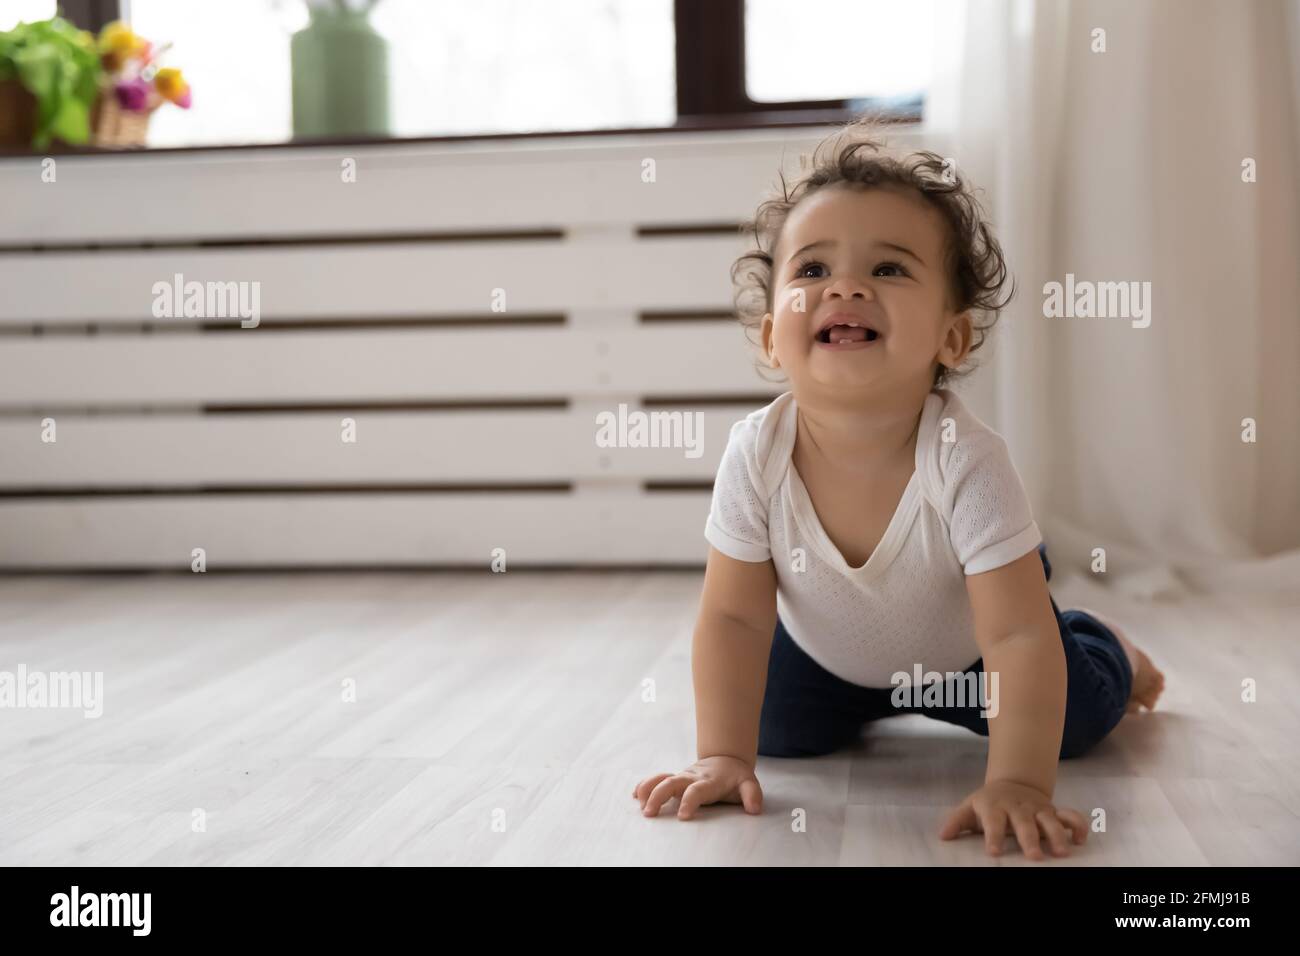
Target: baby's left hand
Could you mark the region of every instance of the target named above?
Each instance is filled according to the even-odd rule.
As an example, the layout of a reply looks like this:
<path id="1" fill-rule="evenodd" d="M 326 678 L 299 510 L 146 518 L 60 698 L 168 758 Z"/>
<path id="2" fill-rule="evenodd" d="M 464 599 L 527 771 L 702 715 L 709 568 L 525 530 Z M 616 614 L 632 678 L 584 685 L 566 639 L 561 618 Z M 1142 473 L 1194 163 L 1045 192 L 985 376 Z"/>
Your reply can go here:
<path id="1" fill-rule="evenodd" d="M 1047 838 L 1054 856 L 1069 856 L 1068 828 L 1073 831 L 1073 841 L 1078 845 L 1086 841 L 1087 827 L 1085 819 L 1079 812 L 1069 809 L 1056 809 L 1048 795 L 1030 786 L 1008 781 L 994 781 L 984 785 L 974 792 L 949 814 L 939 832 L 940 839 L 952 839 L 967 830 L 984 833 L 987 852 L 994 856 L 1000 856 L 1009 821 L 1026 856 L 1034 860 L 1045 859 L 1040 846 L 1040 833 Z"/>

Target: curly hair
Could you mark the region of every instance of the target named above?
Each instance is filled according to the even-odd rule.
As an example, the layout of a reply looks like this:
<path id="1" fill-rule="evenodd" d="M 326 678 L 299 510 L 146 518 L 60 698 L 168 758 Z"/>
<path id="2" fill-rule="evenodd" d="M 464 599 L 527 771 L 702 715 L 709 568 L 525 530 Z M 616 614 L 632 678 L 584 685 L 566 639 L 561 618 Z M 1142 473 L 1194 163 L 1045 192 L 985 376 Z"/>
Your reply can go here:
<path id="1" fill-rule="evenodd" d="M 731 268 L 736 313 L 747 333 L 760 330 L 763 314 L 773 311 L 773 257 L 786 221 L 797 203 L 822 188 L 841 183 L 860 189 L 891 188 L 912 192 L 939 212 L 946 226 L 945 271 L 948 277 L 947 302 L 957 312 L 972 310 L 973 337 L 968 356 L 979 349 L 1015 290 L 999 244 L 972 189 L 950 162 L 933 152 L 921 149 L 906 155 L 890 155 L 884 139 L 884 121 L 872 115 L 853 120 L 818 144 L 808 164 L 791 186 L 781 172 L 781 190 L 762 202 L 753 218 L 740 226 L 742 234 L 752 234 L 756 247 L 737 258 Z M 960 370 L 938 365 L 932 387 L 939 388 L 973 370 L 964 363 Z"/>

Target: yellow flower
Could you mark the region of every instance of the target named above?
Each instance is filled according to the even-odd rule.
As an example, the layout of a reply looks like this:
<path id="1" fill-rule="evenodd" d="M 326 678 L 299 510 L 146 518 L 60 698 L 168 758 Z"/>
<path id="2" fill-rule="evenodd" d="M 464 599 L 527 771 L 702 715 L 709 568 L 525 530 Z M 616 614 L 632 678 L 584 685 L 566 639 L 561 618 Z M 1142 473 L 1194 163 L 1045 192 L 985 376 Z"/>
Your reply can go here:
<path id="1" fill-rule="evenodd" d="M 155 86 L 159 94 L 166 99 L 174 102 L 182 97 L 188 86 L 180 70 L 172 67 L 158 69 L 155 79 Z"/>
<path id="2" fill-rule="evenodd" d="M 146 49 L 149 43 L 136 34 L 123 21 L 113 21 L 104 27 L 99 36 L 99 47 L 101 54 L 110 55 L 117 60 L 126 59 Z"/>

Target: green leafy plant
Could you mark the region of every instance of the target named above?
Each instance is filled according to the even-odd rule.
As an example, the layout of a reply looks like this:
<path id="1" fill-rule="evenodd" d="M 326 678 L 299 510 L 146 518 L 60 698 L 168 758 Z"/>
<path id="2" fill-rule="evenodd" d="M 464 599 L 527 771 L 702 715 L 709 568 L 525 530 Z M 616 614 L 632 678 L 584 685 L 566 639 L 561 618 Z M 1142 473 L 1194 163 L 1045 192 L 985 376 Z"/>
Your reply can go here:
<path id="1" fill-rule="evenodd" d="M 53 137 L 72 144 L 85 144 L 90 138 L 90 117 L 99 89 L 101 64 L 94 37 L 61 17 L 20 25 L 7 32 L 0 32 L 0 82 L 16 79 L 36 100 L 36 118 L 33 147 L 43 150 Z"/>

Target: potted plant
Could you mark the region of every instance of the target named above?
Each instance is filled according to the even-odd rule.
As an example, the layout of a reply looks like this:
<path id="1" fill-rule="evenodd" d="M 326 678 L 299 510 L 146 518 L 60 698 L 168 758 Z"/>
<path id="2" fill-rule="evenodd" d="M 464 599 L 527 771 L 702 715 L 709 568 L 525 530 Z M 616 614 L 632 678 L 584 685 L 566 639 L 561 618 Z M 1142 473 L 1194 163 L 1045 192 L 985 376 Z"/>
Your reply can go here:
<path id="1" fill-rule="evenodd" d="M 85 144 L 90 138 L 90 115 L 99 93 L 100 59 L 93 36 L 58 16 L 50 20 L 19 24 L 12 30 L 0 33 L 0 146 L 32 145 L 38 150 L 46 148 L 53 138 L 71 144 Z"/>
<path id="2" fill-rule="evenodd" d="M 178 69 L 158 67 L 157 61 L 170 45 L 157 49 L 120 21 L 106 25 L 98 38 L 57 16 L 49 20 L 20 24 L 12 30 L 0 33 L 0 147 L 27 146 L 43 151 L 55 141 L 71 145 L 144 146 L 149 116 L 165 101 L 188 109 L 193 93 Z"/>

